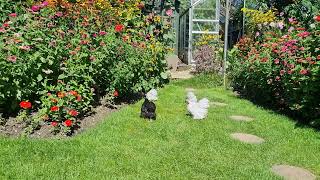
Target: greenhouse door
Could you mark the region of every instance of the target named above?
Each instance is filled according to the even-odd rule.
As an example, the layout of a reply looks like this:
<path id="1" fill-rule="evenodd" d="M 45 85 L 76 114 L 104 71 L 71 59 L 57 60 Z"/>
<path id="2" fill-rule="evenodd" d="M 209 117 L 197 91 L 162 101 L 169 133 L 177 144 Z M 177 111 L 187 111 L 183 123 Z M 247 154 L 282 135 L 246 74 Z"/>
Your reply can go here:
<path id="1" fill-rule="evenodd" d="M 190 8 L 180 15 L 179 22 L 179 51 L 178 49 L 179 56 L 182 61 L 187 64 L 194 64 L 193 55 L 193 51 L 195 50 L 194 45 L 198 42 L 201 37 L 206 34 L 211 35 L 219 35 L 219 29 L 220 7 L 220 0 L 191 0 Z"/>

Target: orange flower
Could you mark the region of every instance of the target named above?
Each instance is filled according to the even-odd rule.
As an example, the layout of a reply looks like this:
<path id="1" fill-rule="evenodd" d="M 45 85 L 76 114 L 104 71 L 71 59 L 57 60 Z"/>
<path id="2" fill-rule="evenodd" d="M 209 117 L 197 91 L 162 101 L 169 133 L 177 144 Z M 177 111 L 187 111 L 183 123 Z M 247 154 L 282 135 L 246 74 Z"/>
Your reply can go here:
<path id="1" fill-rule="evenodd" d="M 58 92 L 57 96 L 60 98 L 64 98 L 65 97 L 65 93 L 63 92 Z"/>
<path id="2" fill-rule="evenodd" d="M 70 110 L 69 113 L 69 115 L 74 116 L 74 117 L 78 115 L 78 112 L 75 110 Z"/>

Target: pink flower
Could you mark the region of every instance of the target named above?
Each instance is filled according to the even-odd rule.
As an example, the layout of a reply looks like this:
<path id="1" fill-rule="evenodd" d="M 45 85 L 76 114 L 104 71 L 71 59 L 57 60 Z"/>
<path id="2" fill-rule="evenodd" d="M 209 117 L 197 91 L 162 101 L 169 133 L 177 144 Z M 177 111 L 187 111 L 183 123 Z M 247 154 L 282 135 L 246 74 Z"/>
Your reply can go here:
<path id="1" fill-rule="evenodd" d="M 280 81 L 282 79 L 278 76 L 276 76 L 275 80 L 278 81 Z"/>
<path id="2" fill-rule="evenodd" d="M 55 15 L 58 17 L 62 17 L 63 15 L 63 13 L 61 12 L 57 12 Z"/>
<path id="3" fill-rule="evenodd" d="M 288 73 L 290 76 L 293 72 L 293 70 L 288 70 L 287 74 Z"/>
<path id="4" fill-rule="evenodd" d="M 279 28 L 279 29 L 283 29 L 284 27 L 284 23 L 282 22 L 278 22 L 278 24 L 277 24 Z"/>
<path id="5" fill-rule="evenodd" d="M 19 47 L 22 51 L 23 50 L 27 51 L 31 49 L 31 47 L 29 46 L 21 46 Z"/>
<path id="6" fill-rule="evenodd" d="M 50 4 L 46 1 L 45 1 L 43 2 L 42 2 L 41 6 L 44 7 L 48 6 Z"/>
<path id="7" fill-rule="evenodd" d="M 91 61 L 95 61 L 96 58 L 94 56 L 90 56 L 89 60 Z"/>
<path id="8" fill-rule="evenodd" d="M 17 58 L 16 56 L 10 56 L 6 59 L 11 62 L 16 62 Z"/>
<path id="9" fill-rule="evenodd" d="M 306 32 L 302 32 L 297 35 L 298 36 L 304 38 L 308 37 L 310 34 L 309 32 L 305 31 Z"/>
<path id="10" fill-rule="evenodd" d="M 4 33 L 5 31 L 5 29 L 1 27 L 0 28 L 0 33 Z"/>
<path id="11" fill-rule="evenodd" d="M 97 34 L 95 33 L 92 35 L 95 39 L 97 36 Z"/>
<path id="12" fill-rule="evenodd" d="M 296 28 L 292 27 L 291 27 L 287 30 L 290 32 L 291 32 Z"/>
<path id="13" fill-rule="evenodd" d="M 289 20 L 288 18 L 289 22 L 294 22 L 295 20 L 295 18 L 289 18 Z"/>
<path id="14" fill-rule="evenodd" d="M 275 64 L 279 64 L 280 62 L 280 60 L 279 59 L 275 59 L 274 62 Z"/>
<path id="15" fill-rule="evenodd" d="M 295 66 L 294 64 L 288 64 L 287 66 L 292 69 L 296 67 Z"/>
<path id="16" fill-rule="evenodd" d="M 283 61 L 283 65 L 285 66 L 289 63 L 286 61 L 287 60 Z"/>
<path id="17" fill-rule="evenodd" d="M 101 31 L 100 30 L 99 35 L 103 36 L 107 34 L 105 31 Z"/>
<path id="18" fill-rule="evenodd" d="M 12 13 L 8 15 L 11 17 L 17 17 L 17 14 L 16 13 Z"/>
<path id="19" fill-rule="evenodd" d="M 35 12 L 40 10 L 40 7 L 35 5 L 34 6 L 33 5 L 31 9 L 34 13 Z"/>
<path id="20" fill-rule="evenodd" d="M 280 73 L 281 77 L 282 76 L 285 74 L 285 70 L 281 70 Z"/>
<path id="21" fill-rule="evenodd" d="M 78 53 L 76 51 L 75 51 L 68 52 L 72 55 L 76 55 Z"/>
<path id="22" fill-rule="evenodd" d="M 301 71 L 300 69 L 300 74 L 303 75 L 304 75 L 308 74 L 308 70 L 304 69 L 302 69 Z"/>
<path id="23" fill-rule="evenodd" d="M 166 11 L 166 15 L 171 17 L 173 14 L 173 10 L 172 9 L 169 9 Z"/>

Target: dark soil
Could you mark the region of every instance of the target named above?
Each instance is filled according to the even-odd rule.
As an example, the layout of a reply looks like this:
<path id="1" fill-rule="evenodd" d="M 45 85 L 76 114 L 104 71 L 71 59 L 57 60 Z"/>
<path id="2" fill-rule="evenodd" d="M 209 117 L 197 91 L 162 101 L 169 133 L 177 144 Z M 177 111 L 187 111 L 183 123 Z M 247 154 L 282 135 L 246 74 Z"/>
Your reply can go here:
<path id="1" fill-rule="evenodd" d="M 126 105 L 127 104 L 120 104 L 122 105 L 117 105 L 117 107 L 116 108 L 112 108 L 104 106 L 98 106 L 92 109 L 92 112 L 91 112 L 78 120 L 79 124 L 75 129 L 70 136 L 68 136 L 62 132 L 56 134 L 53 132 L 53 128 L 50 124 L 44 123 L 40 124 L 39 128 L 35 130 L 34 131 L 34 132 L 28 135 L 25 130 L 27 126 L 26 123 L 19 123 L 16 119 L 11 117 L 5 120 L 1 126 L 0 124 L 0 134 L 3 135 L 16 138 L 16 137 L 27 136 L 31 138 L 55 138 L 59 139 L 64 138 L 75 136 L 87 130 L 87 129 L 95 127 L 97 124 L 105 120 L 107 116 L 114 112 L 118 111 L 120 109 Z"/>

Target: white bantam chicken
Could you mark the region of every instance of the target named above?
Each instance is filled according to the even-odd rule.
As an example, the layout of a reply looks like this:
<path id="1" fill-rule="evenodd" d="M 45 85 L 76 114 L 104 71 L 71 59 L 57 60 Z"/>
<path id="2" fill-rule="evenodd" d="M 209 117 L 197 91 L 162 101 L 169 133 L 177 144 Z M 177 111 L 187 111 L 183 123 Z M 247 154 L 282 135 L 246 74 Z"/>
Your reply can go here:
<path id="1" fill-rule="evenodd" d="M 202 100 L 197 101 L 197 98 L 193 92 L 188 92 L 187 95 L 187 106 L 188 112 L 192 115 L 193 119 L 197 119 L 198 120 L 206 118 L 208 113 L 209 104 L 209 100 L 206 98 L 200 99 Z"/>

